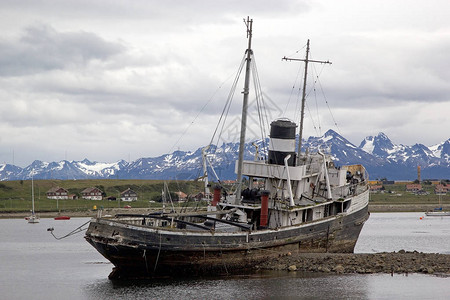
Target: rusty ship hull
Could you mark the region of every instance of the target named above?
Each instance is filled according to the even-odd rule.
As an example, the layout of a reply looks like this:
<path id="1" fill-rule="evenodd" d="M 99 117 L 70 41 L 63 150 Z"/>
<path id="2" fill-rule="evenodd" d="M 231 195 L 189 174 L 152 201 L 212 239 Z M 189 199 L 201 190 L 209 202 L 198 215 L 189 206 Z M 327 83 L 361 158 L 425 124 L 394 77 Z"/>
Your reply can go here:
<path id="1" fill-rule="evenodd" d="M 182 232 L 161 228 L 152 228 L 140 225 L 134 225 L 119 220 L 100 218 L 92 220 L 85 237 L 87 241 L 115 266 L 109 278 L 147 278 L 163 276 L 175 276 L 217 274 L 224 274 L 250 270 L 257 264 L 270 258 L 297 252 L 325 252 L 352 253 L 364 223 L 369 215 L 367 205 L 361 209 L 352 213 L 333 216 L 287 228 L 260 230 L 252 232 L 200 232 L 187 230 Z M 136 216 L 133 223 L 140 222 Z"/>
<path id="2" fill-rule="evenodd" d="M 333 252 L 348 253 L 353 251 L 363 225 L 367 219 L 369 198 L 368 174 L 362 165 L 337 166 L 327 151 L 326 139 L 315 149 L 307 149 L 303 154 L 301 145 L 304 116 L 306 76 L 308 62 L 321 62 L 308 60 L 309 40 L 306 49 L 305 70 L 301 117 L 298 135 L 298 146 L 296 147 L 297 124 L 285 117 L 273 121 L 270 125 L 270 138 L 266 144 L 264 136 L 261 141 L 262 153 L 256 143 L 253 160 L 244 160 L 246 126 L 250 76 L 254 59 L 251 44 L 253 20 L 246 18 L 248 45 L 240 69 L 245 66 L 245 74 L 238 158 L 235 169 L 237 176 L 235 187 L 225 186 L 218 178 L 208 158 L 208 154 L 211 144 L 202 150 L 203 166 L 204 195 L 209 204 L 205 213 L 177 211 L 174 206 L 168 214 L 164 211 L 145 215 L 117 215 L 113 218 L 104 218 L 100 215 L 91 220 L 85 239 L 115 266 L 109 278 L 196 275 L 209 273 L 220 274 L 252 269 L 260 263 L 290 252 Z M 208 164 L 217 178 L 213 198 L 209 191 L 208 174 Z M 260 127 L 265 129 L 267 124 L 261 122 Z M 164 189 L 162 200 L 166 199 Z"/>

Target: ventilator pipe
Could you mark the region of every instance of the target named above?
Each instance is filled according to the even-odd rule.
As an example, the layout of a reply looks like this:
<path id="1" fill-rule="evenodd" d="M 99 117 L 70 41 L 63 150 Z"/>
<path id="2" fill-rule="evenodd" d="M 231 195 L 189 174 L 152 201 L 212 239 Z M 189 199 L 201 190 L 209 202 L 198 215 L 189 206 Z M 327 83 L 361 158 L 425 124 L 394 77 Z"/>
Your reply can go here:
<path id="1" fill-rule="evenodd" d="M 288 160 L 290 159 L 291 155 L 289 154 L 284 158 L 284 162 L 286 170 L 287 176 L 287 181 L 288 189 L 290 200 L 290 205 L 291 207 L 295 206 L 295 204 L 293 198 L 291 184 L 289 170 Z"/>
<path id="2" fill-rule="evenodd" d="M 325 176 L 326 185 L 327 189 L 328 199 L 332 199 L 332 195 L 330 183 L 329 179 L 328 170 L 326 162 L 325 154 L 323 154 L 319 149 L 318 154 L 321 155 L 323 158 L 323 165 Z"/>
<path id="3" fill-rule="evenodd" d="M 266 190 L 263 190 L 261 193 L 261 204 L 260 223 L 260 227 L 267 227 L 268 221 L 268 201 L 270 192 Z"/>

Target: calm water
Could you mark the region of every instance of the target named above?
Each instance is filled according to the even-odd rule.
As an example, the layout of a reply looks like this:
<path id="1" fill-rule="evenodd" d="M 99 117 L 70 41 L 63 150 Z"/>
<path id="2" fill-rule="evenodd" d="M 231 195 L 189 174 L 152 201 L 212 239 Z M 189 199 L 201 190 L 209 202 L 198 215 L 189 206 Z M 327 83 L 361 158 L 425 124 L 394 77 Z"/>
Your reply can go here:
<path id="1" fill-rule="evenodd" d="M 162 280 L 148 282 L 112 282 L 107 279 L 112 267 L 100 254 L 85 241 L 82 233 L 57 241 L 45 230 L 49 227 L 55 227 L 55 235 L 61 236 L 90 220 L 86 218 L 75 218 L 68 221 L 55 221 L 51 219 L 42 219 L 40 224 L 28 224 L 25 220 L 19 219 L 0 220 L 0 299 L 192 299 L 382 299 L 449 299 L 450 291 L 448 287 L 450 279 L 430 275 L 408 274 L 410 276 L 377 274 L 371 275 L 332 275 L 279 272 L 268 272 L 250 276 L 238 276 L 222 278 Z M 426 217 L 419 213 L 373 213 L 363 229 L 355 251 L 359 253 L 368 253 L 401 250 L 446 253 L 450 254 L 450 217 Z"/>

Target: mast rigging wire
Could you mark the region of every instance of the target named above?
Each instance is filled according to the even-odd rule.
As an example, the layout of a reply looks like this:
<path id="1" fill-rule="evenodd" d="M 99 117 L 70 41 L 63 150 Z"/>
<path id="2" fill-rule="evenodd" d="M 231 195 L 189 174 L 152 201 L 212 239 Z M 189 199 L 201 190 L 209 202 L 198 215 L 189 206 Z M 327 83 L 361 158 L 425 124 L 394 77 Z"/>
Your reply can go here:
<path id="1" fill-rule="evenodd" d="M 211 96 L 201 108 L 194 118 L 186 128 L 177 140 L 170 149 L 168 153 L 171 153 L 175 147 L 179 144 L 180 141 L 185 135 L 191 126 L 193 125 L 200 115 L 215 97 L 216 95 L 219 91 L 224 85 L 233 75 L 230 75 L 226 80 L 222 82 L 219 86 L 214 92 Z"/>
<path id="2" fill-rule="evenodd" d="M 255 58 L 253 57 L 254 62 L 252 65 L 253 73 L 252 71 L 255 89 L 256 100 L 260 131 L 262 144 L 264 149 L 266 148 L 265 137 L 267 137 L 266 129 L 270 126 L 269 125 L 268 115 L 262 91 L 259 76 L 257 69 L 256 62 Z M 264 151 L 264 156 L 266 159 L 266 154 Z"/>
<path id="3" fill-rule="evenodd" d="M 212 145 L 216 134 L 217 134 L 217 131 L 220 126 L 220 125 L 222 121 L 222 126 L 217 139 L 216 145 L 218 145 L 219 141 L 224 130 L 223 130 L 231 105 L 236 88 L 238 82 L 245 63 L 245 55 L 246 57 L 245 53 L 244 56 L 242 60 L 237 73 L 233 82 L 232 87 L 229 94 L 221 115 L 218 122 L 210 142 L 209 145 L 210 146 Z M 217 148 L 216 146 L 216 150 L 217 152 Z"/>

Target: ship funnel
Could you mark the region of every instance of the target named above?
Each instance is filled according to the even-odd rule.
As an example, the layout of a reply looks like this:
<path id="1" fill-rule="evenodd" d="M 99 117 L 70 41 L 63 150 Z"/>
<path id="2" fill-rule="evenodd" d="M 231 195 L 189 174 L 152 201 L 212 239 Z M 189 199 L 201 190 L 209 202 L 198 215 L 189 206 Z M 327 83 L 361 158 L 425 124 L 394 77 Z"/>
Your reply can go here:
<path id="1" fill-rule="evenodd" d="M 290 120 L 282 119 L 271 122 L 268 160 L 269 158 L 269 164 L 284 165 L 284 160 L 286 156 L 290 154 L 291 156 L 288 161 L 288 166 L 294 166 L 296 161 L 295 142 L 296 124 Z"/>

